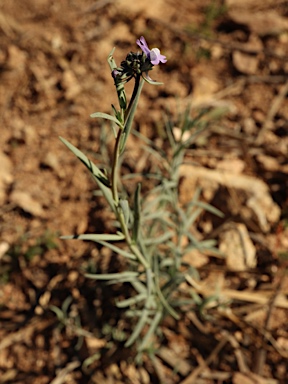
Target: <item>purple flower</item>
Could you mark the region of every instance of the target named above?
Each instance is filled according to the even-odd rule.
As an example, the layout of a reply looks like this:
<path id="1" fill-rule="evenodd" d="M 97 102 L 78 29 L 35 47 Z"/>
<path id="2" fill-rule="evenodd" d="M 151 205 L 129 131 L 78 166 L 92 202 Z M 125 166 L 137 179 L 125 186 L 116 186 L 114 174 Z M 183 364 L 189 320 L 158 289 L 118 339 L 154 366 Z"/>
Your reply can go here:
<path id="1" fill-rule="evenodd" d="M 122 72 L 117 69 L 113 69 L 111 73 L 111 74 L 114 79 L 118 78 L 116 77 L 122 75 Z"/>
<path id="2" fill-rule="evenodd" d="M 154 48 L 150 50 L 148 46 L 144 37 L 142 35 L 139 40 L 138 38 L 136 42 L 136 43 L 142 50 L 146 55 L 150 61 L 153 65 L 159 65 L 160 61 L 162 63 L 166 63 L 167 61 L 166 57 L 165 56 L 160 54 L 160 50 L 158 48 Z"/>

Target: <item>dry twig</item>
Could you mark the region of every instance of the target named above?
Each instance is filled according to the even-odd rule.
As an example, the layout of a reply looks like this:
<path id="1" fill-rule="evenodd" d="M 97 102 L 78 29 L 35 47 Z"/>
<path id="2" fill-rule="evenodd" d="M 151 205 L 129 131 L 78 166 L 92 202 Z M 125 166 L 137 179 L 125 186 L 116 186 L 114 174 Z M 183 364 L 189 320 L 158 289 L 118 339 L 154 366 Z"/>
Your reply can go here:
<path id="1" fill-rule="evenodd" d="M 185 380 L 180 383 L 183 384 L 194 384 L 196 379 L 200 375 L 203 370 L 209 366 L 218 355 L 219 353 L 223 348 L 229 340 L 230 335 L 225 332 L 223 332 L 223 337 L 205 361 L 198 366 Z"/>
<path id="2" fill-rule="evenodd" d="M 286 83 L 281 87 L 280 91 L 276 97 L 274 99 L 269 110 L 263 125 L 258 134 L 256 141 L 257 144 L 260 145 L 263 143 L 264 137 L 266 132 L 273 127 L 273 120 L 279 109 L 285 97 L 288 92 L 288 81 L 286 81 Z"/>

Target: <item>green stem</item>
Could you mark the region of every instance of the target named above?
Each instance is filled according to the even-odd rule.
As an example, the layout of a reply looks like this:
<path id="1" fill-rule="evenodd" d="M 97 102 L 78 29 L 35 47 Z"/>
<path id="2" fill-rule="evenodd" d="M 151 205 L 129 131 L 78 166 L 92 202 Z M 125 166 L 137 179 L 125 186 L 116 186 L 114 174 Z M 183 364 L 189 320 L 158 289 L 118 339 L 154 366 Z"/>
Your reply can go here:
<path id="1" fill-rule="evenodd" d="M 119 159 L 120 145 L 123 132 L 123 129 L 119 129 L 117 136 L 115 145 L 114 150 L 113 162 L 112 167 L 112 174 L 111 176 L 112 180 L 111 185 L 112 183 L 112 195 L 117 208 L 118 207 L 119 201 L 117 185 L 118 183 L 117 181 L 118 175 Z"/>
<path id="2" fill-rule="evenodd" d="M 136 257 L 140 263 L 144 266 L 145 270 L 151 269 L 148 262 L 142 254 L 138 247 L 133 241 L 130 235 L 128 227 L 127 227 L 123 212 L 120 206 L 116 211 L 117 213 L 117 219 L 118 219 L 120 223 L 121 229 L 125 237 L 126 244 L 128 245 L 131 251 Z"/>
<path id="3" fill-rule="evenodd" d="M 135 83 L 133 91 L 129 105 L 127 109 L 124 114 L 124 128 L 119 130 L 118 132 L 114 149 L 112 168 L 112 176 L 111 174 L 112 182 L 112 193 L 116 206 L 118 206 L 119 201 L 117 185 L 119 163 L 120 151 L 120 145 L 122 142 L 122 138 L 123 134 L 127 135 L 127 130 L 130 131 L 129 127 L 127 127 L 127 122 L 130 126 L 132 123 L 129 117 L 134 117 L 130 115 L 133 110 L 133 105 L 139 97 L 139 94 L 137 98 L 138 91 L 140 93 L 143 85 L 142 83 L 139 90 L 140 80 L 140 74 L 135 79 Z M 123 153 L 123 149 L 122 147 L 121 153 Z"/>
<path id="4" fill-rule="evenodd" d="M 140 251 L 136 244 L 133 241 L 129 232 L 121 206 L 119 205 L 118 184 L 119 161 L 120 155 L 120 147 L 122 143 L 123 135 L 129 134 L 131 128 L 132 122 L 135 112 L 136 105 L 138 101 L 139 97 L 143 84 L 140 85 L 140 76 L 135 77 L 135 83 L 134 88 L 129 105 L 125 113 L 125 124 L 123 129 L 119 128 L 115 144 L 113 158 L 111 180 L 111 187 L 113 199 L 116 207 L 116 212 L 117 218 L 120 223 L 121 229 L 125 237 L 126 242 L 130 249 L 132 253 L 136 256 L 138 260 L 144 267 L 146 271 L 150 269 L 149 263 L 147 261 Z M 122 147 L 121 154 L 123 151 Z"/>
<path id="5" fill-rule="evenodd" d="M 125 112 L 124 117 L 124 123 L 125 125 L 127 121 L 130 114 L 131 110 L 132 107 L 138 92 L 140 83 L 140 75 L 137 75 L 135 79 L 135 83 L 132 95 L 127 109 Z"/>
<path id="6" fill-rule="evenodd" d="M 127 109 L 125 113 L 124 120 L 124 130 L 123 128 L 124 133 L 123 140 L 121 140 L 120 154 L 122 154 L 125 148 L 126 142 L 130 133 L 135 114 L 139 99 L 144 84 L 144 80 L 143 78 L 140 82 L 140 78 L 138 75 L 135 80 L 135 84 L 131 100 Z"/>

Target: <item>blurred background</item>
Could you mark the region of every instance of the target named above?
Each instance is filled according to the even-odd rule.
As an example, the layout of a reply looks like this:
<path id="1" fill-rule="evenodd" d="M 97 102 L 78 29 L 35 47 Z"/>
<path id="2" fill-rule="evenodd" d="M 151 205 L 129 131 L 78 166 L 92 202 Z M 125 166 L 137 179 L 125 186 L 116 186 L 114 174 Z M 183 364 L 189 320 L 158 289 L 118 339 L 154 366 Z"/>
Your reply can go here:
<path id="1" fill-rule="evenodd" d="M 15 0 L 0 2 L 0 323 L 0 383 L 98 383 L 179 383 L 204 361 L 227 329 L 242 348 L 246 368 L 241 367 L 238 357 L 229 358 L 234 347 L 232 342 L 192 382 L 198 383 L 287 382 L 288 333 L 287 324 L 287 307 L 288 282 L 286 274 L 288 251 L 288 196 L 288 124 L 288 80 L 288 2 L 281 0 L 185 0 L 181 1 L 75 0 Z M 237 314 L 237 321 L 226 315 L 210 322 L 204 318 L 202 330 L 195 319 L 185 318 L 177 325 L 167 321 L 163 326 L 166 352 L 157 356 L 158 370 L 147 361 L 141 368 L 135 368 L 132 351 L 123 349 L 121 336 L 110 336 L 114 329 L 126 329 L 120 315 L 113 312 L 113 288 L 98 287 L 83 277 L 83 270 L 98 263 L 104 271 L 121 269 L 121 261 L 112 261 L 110 253 L 89 243 L 58 240 L 60 235 L 109 231 L 110 214 L 101 198 L 95 196 L 95 185 L 81 163 L 64 146 L 57 137 L 62 136 L 90 156 L 100 167 L 110 159 L 112 141 L 101 121 L 88 117 L 95 111 L 111 113 L 111 104 L 118 104 L 107 60 L 108 55 L 115 46 L 114 58 L 119 65 L 129 52 L 139 50 L 135 40 L 144 35 L 150 48 L 158 47 L 168 60 L 166 64 L 155 67 L 149 76 L 165 84 L 156 88 L 145 84 L 134 128 L 166 150 L 167 146 L 163 133 L 164 119 L 172 119 L 176 133 L 180 115 L 190 104 L 192 113 L 205 108 L 212 112 L 210 128 L 197 139 L 187 158 L 188 167 L 182 167 L 181 202 L 186 203 L 197 186 L 202 187 L 202 198 L 224 212 L 225 217 L 220 220 L 204 214 L 197 228 L 200 238 L 216 238 L 220 249 L 228 256 L 225 260 L 199 254 L 190 262 L 200 270 L 205 286 L 234 290 L 228 299 L 253 306 Z M 125 174 L 152 166 L 152 160 L 146 158 L 138 138 L 131 137 L 123 162 Z M 188 364 L 175 373 L 167 350 Z M 90 356 L 96 356 L 92 371 L 85 370 L 81 364 Z M 235 231 L 242 234 L 242 247 L 237 254 L 234 239 Z M 52 304 L 68 315 L 62 323 L 53 311 Z M 258 349 L 266 357 L 257 359 L 259 367 L 252 367 Z M 250 292 L 238 298 L 236 291 Z M 252 311 L 255 316 L 247 319 L 247 312 Z"/>

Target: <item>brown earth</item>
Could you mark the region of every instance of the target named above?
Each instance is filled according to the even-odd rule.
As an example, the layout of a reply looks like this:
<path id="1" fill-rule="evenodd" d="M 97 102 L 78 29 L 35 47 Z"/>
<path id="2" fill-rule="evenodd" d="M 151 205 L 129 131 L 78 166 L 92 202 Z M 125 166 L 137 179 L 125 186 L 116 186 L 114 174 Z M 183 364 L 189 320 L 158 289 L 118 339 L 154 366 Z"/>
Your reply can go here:
<path id="1" fill-rule="evenodd" d="M 288 383 L 287 275 L 288 233 L 288 159 L 288 81 L 288 4 L 282 0 L 236 0 L 152 1 L 128 1 L 17 0 L 0 2 L 0 112 L 1 129 L 0 152 L 0 200 L 1 204 L 0 273 L 0 383 L 181 383 Z M 161 134 L 162 117 L 168 111 L 174 117 L 190 103 L 193 110 L 202 107 L 216 108 L 219 117 L 213 117 L 210 127 L 197 141 L 186 157 L 190 165 L 182 166 L 181 202 L 186 202 L 197 185 L 202 187 L 202 198 L 222 210 L 226 218 L 219 220 L 205 214 L 196 228 L 203 238 L 215 238 L 227 259 L 199 254 L 193 262 L 200 272 L 201 282 L 195 289 L 200 296 L 208 297 L 220 291 L 226 305 L 211 305 L 201 320 L 194 312 L 184 313 L 178 324 L 167 318 L 162 325 L 163 341 L 153 361 L 145 358 L 142 367 L 135 366 L 133 350 L 123 348 L 120 336 L 111 335 L 116 325 L 119 332 L 126 328 L 120 315 L 114 308 L 114 296 L 121 294 L 121 289 L 102 286 L 84 278 L 83 270 L 99 261 L 103 271 L 119 269 L 122 259 L 113 264 L 108 251 L 80 241 L 59 241 L 59 235 L 109 231 L 110 216 L 102 200 L 95 196 L 95 185 L 83 167 L 59 140 L 60 134 L 90 156 L 101 166 L 111 150 L 111 142 L 105 147 L 101 143 L 102 122 L 88 117 L 95 111 L 110 113 L 111 104 L 117 102 L 106 58 L 112 48 L 117 47 L 114 56 L 119 64 L 129 51 L 137 50 L 136 41 L 142 34 L 152 47 L 159 47 L 168 59 L 167 63 L 152 70 L 151 77 L 165 84 L 159 87 L 145 86 L 136 119 L 136 129 L 166 149 L 166 144 Z M 131 137 L 123 164 L 125 171 L 142 171 L 145 165 L 144 154 L 137 139 Z M 52 305 L 60 307 L 67 304 L 69 321 L 63 327 L 51 309 Z M 96 356 L 87 369 L 82 363 L 90 356 Z"/>

